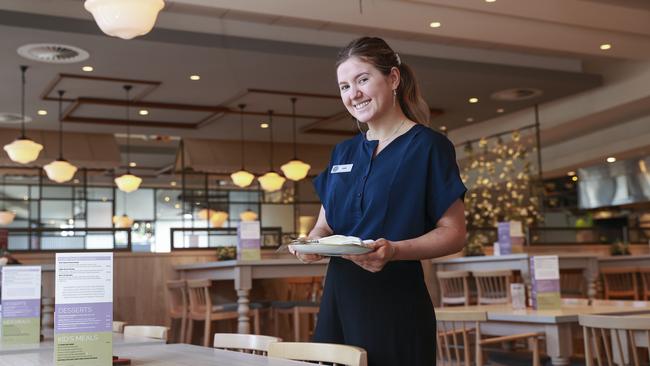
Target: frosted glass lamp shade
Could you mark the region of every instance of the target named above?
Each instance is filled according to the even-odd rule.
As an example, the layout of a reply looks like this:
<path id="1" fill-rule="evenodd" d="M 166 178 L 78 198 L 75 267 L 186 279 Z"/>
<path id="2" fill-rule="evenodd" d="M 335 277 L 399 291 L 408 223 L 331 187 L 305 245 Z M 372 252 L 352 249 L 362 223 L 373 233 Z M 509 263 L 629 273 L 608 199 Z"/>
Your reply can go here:
<path id="1" fill-rule="evenodd" d="M 135 37 L 147 34 L 153 27 L 160 11 L 164 6 L 164 0 L 86 0 L 84 4 L 85 9 L 91 13 L 100 29 L 106 34 L 112 36 L 124 39 L 131 39 Z"/>
<path id="2" fill-rule="evenodd" d="M 48 164 L 43 167 L 49 179 L 50 179 L 58 183 L 63 183 L 71 180 L 76 172 L 78 168 L 65 160 L 56 160 Z"/>
<path id="3" fill-rule="evenodd" d="M 39 155 L 44 146 L 29 139 L 21 138 L 14 141 L 4 146 L 4 149 L 7 153 L 12 161 L 22 164 L 26 164 L 35 161 Z"/>
<path id="4" fill-rule="evenodd" d="M 297 159 L 295 159 L 288 162 L 281 166 L 281 170 L 287 178 L 294 181 L 298 181 L 304 179 L 307 175 L 311 167 L 309 164 L 305 163 Z"/>
<path id="5" fill-rule="evenodd" d="M 267 192 L 273 192 L 281 189 L 286 179 L 275 172 L 271 171 L 258 178 L 258 180 L 263 190 Z"/>
<path id="6" fill-rule="evenodd" d="M 118 188 L 122 191 L 128 193 L 135 191 L 138 189 L 142 181 L 142 178 L 136 176 L 129 173 L 121 176 L 117 178 L 115 178 L 115 182 Z"/>
<path id="7" fill-rule="evenodd" d="M 134 220 L 128 216 L 124 214 L 125 215 L 118 216 L 114 216 L 113 219 L 113 223 L 116 228 L 131 228 L 133 224 Z"/>
<path id="8" fill-rule="evenodd" d="M 256 221 L 258 218 L 258 214 L 252 211 L 248 210 L 244 211 L 245 212 L 240 213 L 240 219 L 243 221 Z"/>
<path id="9" fill-rule="evenodd" d="M 216 212 L 215 210 L 209 209 L 201 209 L 198 213 L 198 219 L 205 220 L 207 220 L 213 216 Z"/>
<path id="10" fill-rule="evenodd" d="M 217 228 L 222 227 L 225 222 L 228 218 L 229 214 L 223 211 L 218 211 L 213 213 L 210 218 L 210 222 L 212 226 L 213 227 Z"/>
<path id="11" fill-rule="evenodd" d="M 14 220 L 16 214 L 12 211 L 4 210 L 0 212 L 0 225 L 5 226 L 11 224 Z"/>
<path id="12" fill-rule="evenodd" d="M 242 188 L 249 186 L 251 184 L 255 177 L 254 175 L 244 170 L 240 170 L 231 174 L 231 178 L 234 184 Z"/>

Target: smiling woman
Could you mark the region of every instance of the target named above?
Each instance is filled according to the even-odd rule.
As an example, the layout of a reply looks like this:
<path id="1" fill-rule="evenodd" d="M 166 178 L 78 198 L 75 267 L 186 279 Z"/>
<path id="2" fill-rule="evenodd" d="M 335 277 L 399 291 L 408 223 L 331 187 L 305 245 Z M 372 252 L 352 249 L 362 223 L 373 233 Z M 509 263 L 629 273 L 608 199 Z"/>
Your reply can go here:
<path id="1" fill-rule="evenodd" d="M 365 348 L 370 366 L 407 365 L 435 365 L 435 317 L 419 260 L 438 257 L 459 251 L 464 243 L 465 227 L 463 197 L 466 190 L 460 179 L 453 146 L 446 137 L 424 126 L 428 121 L 428 107 L 421 97 L 412 71 L 382 39 L 365 37 L 354 41 L 341 51 L 337 65 L 337 74 L 342 102 L 353 117 L 368 126 L 368 131 L 337 145 L 334 149 L 329 166 L 313 182 L 323 204 L 317 223 L 308 238 L 315 239 L 334 234 L 352 236 L 371 241 L 366 247 L 372 250 L 368 253 L 330 258 L 314 341 L 328 343 L 342 343 Z M 304 261 L 316 261 L 322 258 L 319 254 L 302 252 L 297 248 L 297 256 Z"/>

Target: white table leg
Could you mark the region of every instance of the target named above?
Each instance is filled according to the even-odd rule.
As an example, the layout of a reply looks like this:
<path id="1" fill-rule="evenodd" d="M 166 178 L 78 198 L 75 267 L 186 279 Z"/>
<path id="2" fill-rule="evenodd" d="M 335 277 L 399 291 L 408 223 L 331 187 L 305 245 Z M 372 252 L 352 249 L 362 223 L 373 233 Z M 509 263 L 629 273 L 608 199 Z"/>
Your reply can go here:
<path id="1" fill-rule="evenodd" d="M 564 324 L 557 324 L 547 325 L 545 331 L 546 353 L 551 357 L 552 365 L 560 366 L 569 365 L 571 360 L 569 358 L 572 352 L 572 337 L 570 324 L 566 323 Z"/>
<path id="2" fill-rule="evenodd" d="M 238 315 L 238 333 L 243 334 L 250 334 L 250 319 L 248 315 L 249 313 L 249 294 L 250 290 L 246 289 L 237 289 L 238 301 L 238 309 L 237 307 Z"/>

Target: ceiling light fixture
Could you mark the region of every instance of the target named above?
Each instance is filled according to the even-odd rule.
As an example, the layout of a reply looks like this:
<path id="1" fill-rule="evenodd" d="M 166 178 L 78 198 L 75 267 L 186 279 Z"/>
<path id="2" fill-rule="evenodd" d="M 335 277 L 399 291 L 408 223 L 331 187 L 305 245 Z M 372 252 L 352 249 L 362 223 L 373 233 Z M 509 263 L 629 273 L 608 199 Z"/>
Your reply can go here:
<path id="1" fill-rule="evenodd" d="M 574 171 L 569 171 L 568 170 L 567 175 L 571 177 L 571 176 L 575 176 L 576 174 L 576 172 Z"/>
<path id="2" fill-rule="evenodd" d="M 612 45 L 610 44 L 601 44 L 600 47 L 601 50 L 610 50 L 612 47 Z"/>
<path id="3" fill-rule="evenodd" d="M 38 115 L 43 116 L 47 115 L 48 114 L 47 110 L 38 110 L 37 113 Z"/>
<path id="4" fill-rule="evenodd" d="M 480 102 L 479 101 L 479 99 L 475 97 L 472 97 L 468 99 L 469 103 L 473 103 L 472 104 Z"/>
<path id="5" fill-rule="evenodd" d="M 82 69 L 82 71 L 86 72 L 90 72 L 94 71 L 94 68 L 91 66 L 83 66 Z"/>
<path id="6" fill-rule="evenodd" d="M 245 104 L 239 104 L 238 106 L 240 110 L 240 139 L 241 169 L 231 174 L 231 178 L 234 184 L 242 188 L 249 186 L 252 182 L 256 176 L 245 170 L 245 157 L 244 134 L 244 112 Z"/>
<path id="7" fill-rule="evenodd" d="M 273 111 L 269 109 L 269 123 L 272 127 L 269 129 L 270 141 L 270 169 L 267 173 L 262 176 L 257 178 L 263 190 L 267 192 L 273 192 L 281 189 L 286 179 L 278 174 L 273 169 L 273 140 L 272 119 Z"/>
<path id="8" fill-rule="evenodd" d="M 58 183 L 62 183 L 70 181 L 77 171 L 77 167 L 67 161 L 63 157 L 63 142 L 62 119 L 62 99 L 65 92 L 59 89 L 58 93 L 59 97 L 58 101 L 59 119 L 59 155 L 58 159 L 48 164 L 43 167 L 49 179 Z"/>
<path id="9" fill-rule="evenodd" d="M 311 167 L 310 165 L 302 161 L 297 158 L 296 130 L 296 115 L 295 106 L 297 99 L 294 97 L 290 99 L 292 103 L 292 116 L 293 148 L 293 158 L 288 162 L 281 166 L 281 170 L 288 179 L 295 181 L 300 181 L 306 177 Z"/>
<path id="10" fill-rule="evenodd" d="M 618 160 L 614 157 L 607 157 L 606 160 L 608 163 L 613 163 L 617 161 Z"/>
<path id="11" fill-rule="evenodd" d="M 139 110 L 139 115 L 144 116 L 148 115 L 149 113 L 149 111 L 147 110 L 142 109 L 144 110 Z"/>
<path id="12" fill-rule="evenodd" d="M 267 123 L 261 123 L 260 126 L 260 128 L 265 129 L 269 127 L 269 124 Z"/>
<path id="13" fill-rule="evenodd" d="M 44 146 L 27 138 L 25 132 L 25 74 L 28 67 L 24 65 L 20 66 L 22 87 L 21 92 L 21 136 L 9 144 L 5 145 L 4 149 L 7 153 L 12 161 L 22 164 L 27 164 L 37 159 Z"/>
<path id="14" fill-rule="evenodd" d="M 578 176 L 574 176 L 570 179 L 575 182 L 579 180 Z"/>
<path id="15" fill-rule="evenodd" d="M 499 108 L 495 111 L 498 113 L 503 113 L 506 111 L 502 108 Z"/>
<path id="16" fill-rule="evenodd" d="M 190 80 L 195 81 L 197 81 L 201 79 L 200 75 L 190 75 Z"/>
<path id="17" fill-rule="evenodd" d="M 131 39 L 137 36 L 141 36 L 150 32 L 154 25 L 159 12 L 165 5 L 163 0 L 86 0 L 84 4 L 85 9 L 90 12 L 101 30 L 108 35 L 125 39 Z"/>
<path id="18" fill-rule="evenodd" d="M 429 24 L 430 28 L 437 28 L 441 27 L 441 23 L 439 22 L 432 22 Z"/>
<path id="19" fill-rule="evenodd" d="M 474 118 L 470 117 L 471 118 L 467 118 L 466 121 L 466 122 L 470 123 L 474 121 Z"/>
<path id="20" fill-rule="evenodd" d="M 125 193 L 129 193 L 137 190 L 142 182 L 142 178 L 136 176 L 130 173 L 130 163 L 127 166 L 127 173 L 119 177 L 114 180 L 119 189 Z M 126 108 L 127 130 L 127 161 L 131 162 L 130 161 L 130 121 L 129 110 L 130 102 L 129 93 L 132 88 L 132 85 L 124 85 L 123 87 L 126 93 Z"/>

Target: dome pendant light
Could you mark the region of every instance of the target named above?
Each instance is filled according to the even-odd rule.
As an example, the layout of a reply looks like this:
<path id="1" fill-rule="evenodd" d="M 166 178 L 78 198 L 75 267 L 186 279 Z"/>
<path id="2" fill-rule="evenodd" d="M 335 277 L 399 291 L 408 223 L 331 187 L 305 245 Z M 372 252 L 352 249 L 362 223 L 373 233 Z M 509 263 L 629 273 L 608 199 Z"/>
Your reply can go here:
<path id="1" fill-rule="evenodd" d="M 136 176 L 130 173 L 130 127 L 129 104 L 130 104 L 129 93 L 132 87 L 131 85 L 126 85 L 123 87 L 126 92 L 126 108 L 127 130 L 127 173 L 119 177 L 114 180 L 119 189 L 125 193 L 129 193 L 137 190 L 142 182 L 142 178 Z"/>
<path id="2" fill-rule="evenodd" d="M 127 208 L 127 195 L 125 192 L 123 195 L 123 214 L 120 216 L 113 216 L 112 221 L 114 225 L 115 228 L 130 228 L 133 226 L 134 220 L 131 218 L 126 214 Z"/>
<path id="3" fill-rule="evenodd" d="M 281 176 L 273 170 L 273 124 L 272 119 L 273 111 L 269 109 L 269 117 L 270 149 L 270 169 L 267 173 L 260 177 L 257 178 L 263 190 L 267 192 L 272 192 L 280 190 L 286 180 L 285 178 Z"/>
<path id="4" fill-rule="evenodd" d="M 85 9 L 90 12 L 101 30 L 108 35 L 125 39 L 129 39 L 149 33 L 155 24 L 158 14 L 163 8 L 165 4 L 163 0 L 86 0 L 84 4 Z"/>
<path id="5" fill-rule="evenodd" d="M 291 98 L 292 106 L 293 130 L 293 159 L 281 166 L 281 170 L 288 179 L 295 181 L 300 181 L 306 177 L 311 167 L 310 165 L 302 161 L 297 158 L 296 131 L 296 119 L 295 106 L 297 99 L 296 97 Z"/>
<path id="6" fill-rule="evenodd" d="M 11 224 L 14 220 L 16 214 L 12 211 L 6 209 L 5 204 L 6 189 L 5 186 L 5 175 L 3 175 L 2 178 L 3 195 L 2 198 L 2 210 L 0 210 L 0 226 L 5 226 Z"/>
<path id="7" fill-rule="evenodd" d="M 4 146 L 4 149 L 7 153 L 12 161 L 22 164 L 27 164 L 36 160 L 40 152 L 44 146 L 27 138 L 25 132 L 25 74 L 28 67 L 24 65 L 20 67 L 21 71 L 22 88 L 21 107 L 21 117 L 22 121 L 21 126 L 21 137 Z"/>
<path id="8" fill-rule="evenodd" d="M 243 115 L 245 104 L 239 104 L 240 112 L 240 123 L 241 141 L 240 145 L 241 155 L 241 169 L 238 171 L 231 174 L 231 178 L 234 184 L 242 188 L 249 186 L 252 182 L 256 176 L 245 170 L 245 159 L 244 138 Z"/>
<path id="9" fill-rule="evenodd" d="M 59 97 L 59 158 L 43 167 L 49 179 L 50 179 L 58 183 L 63 183 L 72 179 L 78 168 L 76 167 L 63 158 L 63 144 L 62 121 L 62 98 L 64 93 L 63 89 L 58 91 Z"/>

